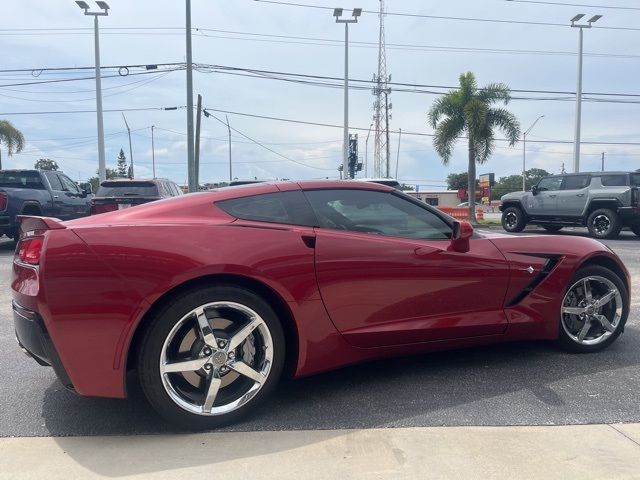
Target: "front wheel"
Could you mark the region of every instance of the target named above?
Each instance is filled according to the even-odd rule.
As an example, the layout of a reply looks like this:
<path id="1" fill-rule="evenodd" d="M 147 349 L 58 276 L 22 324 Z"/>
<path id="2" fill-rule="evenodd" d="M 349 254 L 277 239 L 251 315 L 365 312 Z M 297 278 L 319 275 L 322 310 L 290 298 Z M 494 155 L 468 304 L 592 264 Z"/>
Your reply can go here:
<path id="1" fill-rule="evenodd" d="M 570 351 L 580 353 L 596 352 L 610 346 L 622 332 L 629 313 L 628 291 L 622 279 L 615 272 L 600 266 L 590 266 L 581 269 L 575 274 L 569 285 L 562 302 L 560 312 L 560 324 L 558 342 L 561 347 Z"/>
<path id="2" fill-rule="evenodd" d="M 616 238 L 619 234 L 622 228 L 622 223 L 617 213 L 611 209 L 597 209 L 589 215 L 587 222 L 587 228 L 592 236 L 599 239 L 609 239 Z"/>
<path id="3" fill-rule="evenodd" d="M 640 237 L 640 224 L 637 224 L 630 227 L 630 228 L 635 235 Z"/>
<path id="4" fill-rule="evenodd" d="M 204 287 L 179 297 L 161 312 L 145 333 L 138 360 L 140 383 L 150 403 L 164 418 L 181 427 L 191 429 L 211 429 L 232 423 L 249 414 L 274 388 L 282 372 L 285 355 L 285 342 L 282 327 L 273 309 L 260 297 L 248 290 L 233 286 L 223 285 Z"/>
<path id="5" fill-rule="evenodd" d="M 521 209 L 517 207 L 509 207 L 503 212 L 501 222 L 504 230 L 508 232 L 521 232 L 526 226 L 526 221 L 525 216 Z"/>

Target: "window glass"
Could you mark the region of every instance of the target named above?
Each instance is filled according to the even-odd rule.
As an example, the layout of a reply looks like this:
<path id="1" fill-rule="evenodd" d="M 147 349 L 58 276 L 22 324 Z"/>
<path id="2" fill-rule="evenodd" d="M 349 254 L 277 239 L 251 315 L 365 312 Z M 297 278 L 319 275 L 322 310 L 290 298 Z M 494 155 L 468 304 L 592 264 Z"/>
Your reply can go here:
<path id="1" fill-rule="evenodd" d="M 427 209 L 391 193 L 363 190 L 337 189 L 333 190 L 314 190 L 305 192 L 314 211 L 321 227 L 342 230 L 379 234 L 390 236 L 418 239 L 449 239 L 451 235 L 451 229 L 443 219 Z"/>
<path id="2" fill-rule="evenodd" d="M 158 188 L 153 182 L 147 181 L 123 180 L 125 181 L 108 181 L 102 182 L 96 193 L 96 197 L 118 197 L 137 196 L 158 197 Z"/>
<path id="3" fill-rule="evenodd" d="M 217 206 L 229 214 L 240 219 L 298 225 L 314 226 L 317 222 L 306 199 L 301 191 L 290 191 L 257 195 L 215 202 Z"/>
<path id="4" fill-rule="evenodd" d="M 586 175 L 572 175 L 565 177 L 564 183 L 563 190 L 577 190 L 585 188 L 589 185 L 590 181 L 590 176 Z"/>
<path id="5" fill-rule="evenodd" d="M 620 175 L 606 175 L 601 177 L 601 182 L 603 186 L 627 186 L 627 176 L 623 174 Z"/>
<path id="6" fill-rule="evenodd" d="M 78 188 L 77 184 L 67 177 L 67 176 L 60 174 L 58 176 L 63 186 L 63 190 L 65 190 L 74 193 L 80 193 L 79 186 Z"/>
<path id="7" fill-rule="evenodd" d="M 559 176 L 555 177 L 548 177 L 541 179 L 538 185 L 538 191 L 554 191 L 559 190 L 562 184 L 563 178 L 564 177 Z"/>
<path id="8" fill-rule="evenodd" d="M 38 172 L 34 171 L 0 171 L 0 187 L 34 189 L 45 189 L 45 187 Z"/>
<path id="9" fill-rule="evenodd" d="M 58 175 L 52 172 L 45 172 L 45 174 L 51 186 L 51 189 L 54 190 L 59 191 L 63 190 L 63 186 L 59 178 L 58 179 Z"/>
<path id="10" fill-rule="evenodd" d="M 640 187 L 640 173 L 632 173 L 631 176 L 631 185 L 633 186 Z"/>

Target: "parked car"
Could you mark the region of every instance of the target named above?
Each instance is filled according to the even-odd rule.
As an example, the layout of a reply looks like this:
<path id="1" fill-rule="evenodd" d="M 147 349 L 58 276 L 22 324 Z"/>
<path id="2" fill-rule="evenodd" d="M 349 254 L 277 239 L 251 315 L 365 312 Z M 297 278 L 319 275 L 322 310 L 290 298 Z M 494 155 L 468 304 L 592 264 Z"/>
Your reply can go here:
<path id="1" fill-rule="evenodd" d="M 162 199 L 183 195 L 182 191 L 178 185 L 170 180 L 162 179 L 141 180 L 135 179 L 120 178 L 103 181 L 100 186 L 91 202 L 91 214 L 93 215 L 127 208 Z"/>
<path id="2" fill-rule="evenodd" d="M 90 207 L 90 201 L 89 192 L 80 188 L 75 182 L 61 171 L 17 170 L 0 170 L 0 235 L 5 235 L 17 241 L 19 222 L 17 218 L 20 215 L 49 216 L 67 220 L 89 215 Z"/>
<path id="3" fill-rule="evenodd" d="M 636 235 L 640 236 L 640 172 L 596 172 L 574 174 L 556 175 L 543 178 L 528 192 L 514 192 L 503 196 L 501 200 L 502 226 L 507 232 L 518 232 L 523 230 L 527 224 L 537 224 L 551 232 L 556 232 L 565 226 L 586 226 L 593 237 L 601 239 L 616 238 L 623 227 L 629 227 Z"/>
<path id="4" fill-rule="evenodd" d="M 548 339 L 573 352 L 595 352 L 610 346 L 623 331 L 629 312 L 630 275 L 621 261 L 608 247 L 592 239 L 559 236 L 550 241 L 478 231 L 391 187 L 366 182 L 314 181 L 266 183 L 219 189 L 67 222 L 46 218 L 25 219 L 12 272 L 13 313 L 18 343 L 40 363 L 52 365 L 62 383 L 83 396 L 125 398 L 127 370 L 135 369 L 149 403 L 165 418 L 188 429 L 212 428 L 236 421 L 255 409 L 276 386 L 281 375 L 301 377 L 371 359 L 514 340 Z"/>

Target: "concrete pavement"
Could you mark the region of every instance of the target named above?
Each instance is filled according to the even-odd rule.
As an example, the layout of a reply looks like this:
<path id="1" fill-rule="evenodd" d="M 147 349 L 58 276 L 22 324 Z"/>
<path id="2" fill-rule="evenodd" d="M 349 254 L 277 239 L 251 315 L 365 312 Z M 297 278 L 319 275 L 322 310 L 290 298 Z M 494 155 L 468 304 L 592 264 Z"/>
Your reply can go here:
<path id="1" fill-rule="evenodd" d="M 372 479 L 539 479 L 640 479 L 640 424 L 527 427 L 438 427 L 390 429 L 212 433 L 179 435 L 31 438 L 0 438 L 0 478 L 16 480 L 107 478 L 131 479 L 136 478 L 154 479 L 198 478 L 235 479 Z"/>

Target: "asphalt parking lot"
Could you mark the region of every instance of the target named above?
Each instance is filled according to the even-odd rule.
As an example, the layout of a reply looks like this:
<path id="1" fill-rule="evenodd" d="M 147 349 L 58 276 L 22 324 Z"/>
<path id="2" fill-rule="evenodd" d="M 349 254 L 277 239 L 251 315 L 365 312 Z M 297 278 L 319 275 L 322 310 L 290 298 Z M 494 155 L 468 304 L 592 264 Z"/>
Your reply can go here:
<path id="1" fill-rule="evenodd" d="M 526 342 L 381 361 L 351 367 L 296 381 L 283 381 L 276 393 L 252 418 L 229 429 L 239 431 L 396 427 L 404 426 L 535 425 L 640 422 L 640 314 L 640 297 L 636 288 L 632 295 L 632 308 L 625 332 L 611 348 L 599 354 L 575 355 L 563 353 L 547 342 Z M 0 410 L 0 436 L 52 436 L 137 434 L 175 431 L 154 413 L 133 381 L 130 388 L 131 398 L 126 401 L 84 398 L 67 391 L 58 383 L 52 370 L 38 365 L 20 352 L 14 338 L 10 306 L 9 280 L 13 249 L 9 242 L 0 239 Z M 626 262 L 636 286 L 640 283 L 640 238 L 624 231 L 620 239 L 606 242 Z M 576 235 L 582 232 L 568 231 L 563 235 Z"/>

